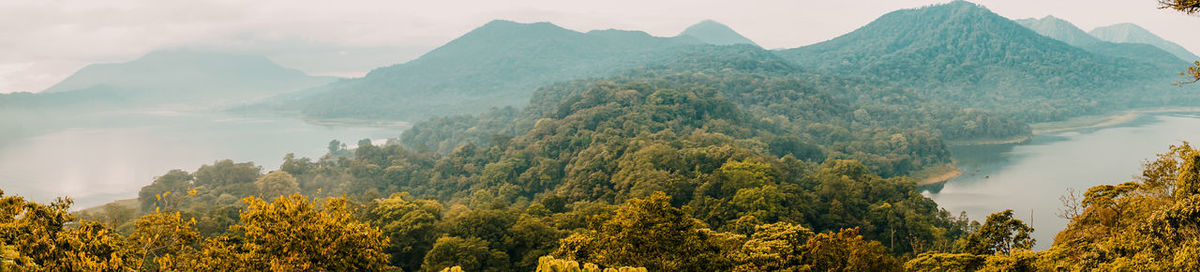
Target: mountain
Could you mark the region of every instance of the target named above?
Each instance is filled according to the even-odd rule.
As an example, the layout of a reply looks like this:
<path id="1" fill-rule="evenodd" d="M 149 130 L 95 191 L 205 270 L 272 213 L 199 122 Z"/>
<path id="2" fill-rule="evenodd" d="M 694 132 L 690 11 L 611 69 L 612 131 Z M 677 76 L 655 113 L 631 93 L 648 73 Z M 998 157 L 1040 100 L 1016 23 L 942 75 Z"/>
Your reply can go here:
<path id="1" fill-rule="evenodd" d="M 1179 45 L 1161 38 L 1147 30 L 1134 24 L 1126 23 L 1096 28 L 1089 32 L 1092 36 L 1105 41 L 1123 43 L 1136 43 L 1149 44 L 1171 53 L 1179 58 L 1189 62 L 1193 61 L 1200 60 L 1200 57 Z"/>
<path id="2" fill-rule="evenodd" d="M 1125 105 L 1131 102 L 1117 99 L 1138 99 L 1138 94 L 1118 90 L 1139 89 L 1147 85 L 1167 86 L 1171 83 L 1166 78 L 1179 72 L 1126 59 L 1097 55 L 1036 33 L 981 6 L 963 1 L 891 12 L 852 32 L 825 42 L 799 48 L 777 51 L 783 56 L 803 66 L 820 71 L 877 78 L 925 90 L 927 98 L 961 105 L 1014 113 L 1027 121 L 1055 119 L 1102 110 L 1110 105 Z M 1051 108 L 1028 106 L 1038 104 L 1055 105 Z"/>
<path id="3" fill-rule="evenodd" d="M 1088 34 L 1071 23 L 1062 19 L 1052 16 L 1047 16 L 1040 19 L 1031 18 L 1015 20 L 1017 23 L 1045 36 L 1053 38 L 1074 46 L 1081 48 L 1104 42 Z"/>
<path id="4" fill-rule="evenodd" d="M 191 50 L 165 50 L 152 52 L 135 60 L 122 63 L 93 64 L 86 66 L 62 81 L 43 91 L 44 94 L 65 93 L 87 93 L 91 90 L 101 90 L 122 94 L 136 101 L 144 102 L 239 103 L 254 99 L 259 99 L 287 92 L 328 83 L 333 78 L 309 76 L 300 71 L 283 67 L 262 56 Z"/>
<path id="5" fill-rule="evenodd" d="M 413 120 L 431 116 L 482 112 L 492 107 L 523 105 L 537 87 L 560 80 L 600 76 L 662 59 L 675 49 L 689 45 L 702 45 L 700 41 L 690 37 L 655 37 L 641 31 L 599 30 L 582 33 L 547 23 L 524 23 L 496 20 L 474 30 L 410 62 L 375 69 L 362 78 L 341 81 L 306 92 L 313 93 L 280 106 L 285 109 L 297 109 L 310 118 L 357 118 Z"/>
<path id="6" fill-rule="evenodd" d="M 718 45 L 748 44 L 758 46 L 754 42 L 738 33 L 729 27 L 713 20 L 705 20 L 689 27 L 677 36 L 683 37 L 685 36 L 694 38 L 709 44 Z"/>
<path id="7" fill-rule="evenodd" d="M 1094 37 L 1071 23 L 1062 19 L 1050 16 L 1039 19 L 1031 18 L 1014 21 L 1040 34 L 1086 50 L 1093 53 L 1110 56 L 1127 58 L 1147 62 L 1159 64 L 1170 67 L 1181 67 L 1187 64 L 1172 54 L 1156 47 L 1147 44 L 1135 43 L 1117 43 L 1104 41 Z"/>

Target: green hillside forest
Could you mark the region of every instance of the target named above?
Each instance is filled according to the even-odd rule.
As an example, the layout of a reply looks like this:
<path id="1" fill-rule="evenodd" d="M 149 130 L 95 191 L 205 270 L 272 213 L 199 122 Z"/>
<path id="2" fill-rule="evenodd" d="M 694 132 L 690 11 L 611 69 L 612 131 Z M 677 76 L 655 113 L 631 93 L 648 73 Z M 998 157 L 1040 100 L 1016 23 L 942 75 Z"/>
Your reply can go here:
<path id="1" fill-rule="evenodd" d="M 347 118 L 414 121 L 412 127 L 385 144 L 329 142 L 327 154 L 314 159 L 284 153 L 278 170 L 229 159 L 163 173 L 140 189 L 137 199 L 79 210 L 68 197 L 42 203 L 0 191 L 0 271 L 964 271 L 1195 271 L 1200 268 L 1200 150 L 1186 142 L 1166 147 L 1127 183 L 1097 186 L 1064 197 L 1060 215 L 1070 221 L 1065 229 L 1033 229 L 1010 210 L 997 210 L 980 221 L 946 211 L 917 189 L 924 178 L 955 166 L 948 147 L 955 142 L 1024 139 L 1033 134 L 1030 124 L 1137 108 L 1197 105 L 1200 88 L 1172 84 L 1200 74 L 1175 52 L 1130 35 L 1097 37 L 1055 17 L 1012 21 L 974 3 L 956 2 L 888 13 L 864 27 L 831 40 L 799 48 L 767 50 L 715 21 L 705 21 L 672 38 L 633 31 L 605 30 L 582 33 L 549 24 L 495 20 L 412 61 L 376 69 L 364 77 L 334 81 L 278 67 L 266 59 L 161 51 L 132 64 L 92 66 L 44 94 L 1 95 L 0 103 L 109 103 L 90 99 L 117 92 L 127 99 L 147 99 L 139 88 L 164 82 L 118 77 L 122 68 L 158 70 L 155 59 L 198 58 L 235 65 L 211 64 L 240 85 L 268 99 L 236 109 L 292 112 L 307 118 Z M 1187 14 L 1200 11 L 1195 0 L 1165 3 Z M 1033 240 L 1034 231 L 1058 233 L 1052 241 Z M 116 77 L 126 85 L 103 84 Z"/>

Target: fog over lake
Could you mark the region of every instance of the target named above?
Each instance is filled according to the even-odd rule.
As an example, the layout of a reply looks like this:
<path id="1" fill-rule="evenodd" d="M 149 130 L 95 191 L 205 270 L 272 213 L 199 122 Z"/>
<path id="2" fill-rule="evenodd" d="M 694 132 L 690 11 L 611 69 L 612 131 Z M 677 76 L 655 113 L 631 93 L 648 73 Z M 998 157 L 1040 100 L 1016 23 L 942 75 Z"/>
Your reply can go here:
<path id="1" fill-rule="evenodd" d="M 59 196 L 70 196 L 76 200 L 75 208 L 84 208 L 116 200 L 136 197 L 138 190 L 171 169 L 194 171 L 203 164 L 212 164 L 215 160 L 231 159 L 237 162 L 252 161 L 267 171 L 278 168 L 285 154 L 294 152 L 297 157 L 319 158 L 327 152 L 328 143 L 335 139 L 352 146 L 361 139 L 369 138 L 379 145 L 388 138 L 397 138 L 404 127 L 356 127 L 314 125 L 294 118 L 267 116 L 248 116 L 210 112 L 138 111 L 134 112 L 109 112 L 69 118 L 64 118 L 49 128 L 22 128 L 39 132 L 25 135 L 0 137 L 0 186 L 7 195 L 18 195 L 44 202 Z"/>
<path id="2" fill-rule="evenodd" d="M 1118 184 L 1131 180 L 1140 173 L 1142 163 L 1155 158 L 1156 154 L 1167 152 L 1170 145 L 1176 145 L 1185 141 L 1200 142 L 1200 115 L 1193 114 L 1164 114 L 1145 116 L 1136 121 L 1121 126 L 1056 133 L 1036 136 L 1029 142 L 1021 144 L 952 147 L 953 155 L 964 174 L 939 186 L 931 186 L 926 193 L 942 207 L 957 215 L 961 211 L 966 211 L 971 219 L 983 221 L 988 214 L 1006 209 L 1013 209 L 1016 216 L 1029 223 L 1031 215 L 1038 250 L 1049 248 L 1055 235 L 1066 227 L 1067 220 L 1055 216 L 1063 206 L 1059 197 L 1067 193 L 1067 188 L 1073 188 L 1080 200 L 1089 187 L 1104 184 Z"/>

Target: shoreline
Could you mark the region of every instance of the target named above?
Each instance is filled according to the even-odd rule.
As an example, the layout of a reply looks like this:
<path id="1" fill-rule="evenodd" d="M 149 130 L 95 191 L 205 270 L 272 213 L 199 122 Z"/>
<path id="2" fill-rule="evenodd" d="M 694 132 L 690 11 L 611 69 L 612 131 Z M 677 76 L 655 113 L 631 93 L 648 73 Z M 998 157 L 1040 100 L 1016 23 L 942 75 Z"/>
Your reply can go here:
<path id="1" fill-rule="evenodd" d="M 324 119 L 302 118 L 298 118 L 309 124 L 324 126 L 341 126 L 352 127 L 357 126 L 380 127 L 402 127 L 407 128 L 412 126 L 411 123 L 403 121 L 386 121 L 372 120 L 356 119 L 338 118 Z"/>
<path id="2" fill-rule="evenodd" d="M 1061 121 L 1036 123 L 1029 125 L 1033 128 L 1030 135 L 1007 139 L 967 140 L 963 141 L 947 142 L 948 145 L 964 146 L 981 145 L 1010 144 L 1021 143 L 1031 140 L 1033 136 L 1061 132 L 1117 126 L 1135 121 L 1144 116 L 1152 114 L 1169 113 L 1200 112 L 1200 107 L 1166 107 L 1162 108 L 1148 108 L 1128 110 L 1105 115 L 1098 115 L 1080 116 Z M 931 168 L 912 176 L 918 180 L 917 186 L 935 185 L 946 182 L 963 174 L 957 167 L 956 161 L 947 165 Z"/>
<path id="3" fill-rule="evenodd" d="M 990 145 L 1009 144 L 1022 143 L 1031 140 L 1033 135 L 1037 134 L 1032 134 L 1030 135 L 1020 136 L 1012 138 L 1004 139 L 992 139 L 970 140 L 949 141 L 945 144 L 952 146 L 967 146 L 986 145 Z"/>
<path id="4" fill-rule="evenodd" d="M 938 184 L 946 182 L 954 178 L 961 176 L 964 173 L 956 166 L 956 162 L 952 162 L 950 163 L 924 170 L 912 176 L 917 180 L 917 185 L 921 186 Z"/>
<path id="5" fill-rule="evenodd" d="M 1032 134 L 1037 135 L 1076 130 L 1102 128 L 1120 125 L 1135 121 L 1142 117 L 1150 114 L 1165 113 L 1194 112 L 1200 112 L 1200 107 L 1171 107 L 1167 108 L 1155 108 L 1135 109 L 1104 115 L 1099 115 L 1081 116 L 1061 121 L 1036 123 L 1031 125 L 1033 128 Z"/>

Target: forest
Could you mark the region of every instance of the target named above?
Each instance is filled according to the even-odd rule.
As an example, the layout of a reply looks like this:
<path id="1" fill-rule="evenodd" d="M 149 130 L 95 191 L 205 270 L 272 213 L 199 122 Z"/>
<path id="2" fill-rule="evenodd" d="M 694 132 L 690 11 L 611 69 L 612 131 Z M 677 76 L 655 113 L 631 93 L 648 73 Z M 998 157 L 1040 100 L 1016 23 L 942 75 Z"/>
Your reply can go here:
<path id="1" fill-rule="evenodd" d="M 1132 83 L 1092 81 L 1103 74 L 1144 73 L 1137 66 L 1093 71 L 1060 78 L 1047 87 L 1072 87 L 1059 97 L 1034 97 L 986 111 L 969 102 L 979 91 L 943 96 L 950 89 L 913 85 L 914 81 L 974 85 L 967 69 L 924 74 L 904 82 L 904 69 L 932 70 L 949 62 L 930 62 L 923 66 L 899 66 L 915 55 L 891 55 L 901 59 L 857 70 L 828 63 L 806 67 L 795 62 L 828 45 L 779 54 L 750 45 L 686 45 L 686 50 L 638 52 L 662 57 L 606 76 L 597 71 L 558 71 L 592 78 L 561 81 L 551 76 L 531 80 L 540 84 L 523 105 L 496 107 L 481 113 L 438 117 L 417 123 L 388 144 L 329 142 L 327 153 L 317 159 L 285 154 L 278 169 L 265 169 L 256 163 L 219 160 L 191 169 L 168 170 L 140 189 L 136 201 L 74 211 L 69 197 L 42 204 L 0 191 L 0 271 L 734 271 L 1190 271 L 1200 266 L 1200 150 L 1183 141 L 1142 165 L 1141 174 L 1126 183 L 1094 186 L 1081 195 L 1065 195 L 1061 215 L 1070 221 L 1065 230 L 1035 230 L 1008 210 L 996 211 L 981 222 L 944 210 L 917 190 L 920 171 L 952 163 L 947 141 L 1024 137 L 1032 134 L 1028 122 L 1097 111 L 1113 102 L 1081 87 Z M 545 24 L 535 26 L 568 41 L 581 35 L 594 41 L 639 34 L 622 32 L 565 33 Z M 1104 64 L 1113 59 L 1095 58 L 1078 49 L 1042 52 L 1044 56 L 1078 60 L 1080 65 Z M 957 2 L 922 11 L 949 16 L 983 12 L 970 3 Z M 1034 241 L 1033 231 L 1058 231 L 1053 241 Z M 345 99 L 368 104 L 383 91 Z M 1181 1 L 1178 10 L 1197 13 L 1196 2 Z M 383 75 L 412 68 L 397 65 L 372 72 Z M 383 85 L 369 78 L 340 84 Z M 1048 68 L 1021 75 L 1042 79 Z M 1022 45 L 987 43 L 977 45 L 1016 48 Z M 992 23 L 1008 32 L 1015 22 Z M 1048 250 L 1032 251 L 1036 243 L 1051 244 Z M 399 108 L 381 115 L 414 113 Z M 327 114 L 351 114 L 329 107 Z M 480 31 L 472 39 L 493 38 Z M 990 12 L 977 14 L 987 24 Z M 512 27 L 501 21 L 491 28 Z"/>
<path id="2" fill-rule="evenodd" d="M 945 162 L 945 147 L 937 135 L 917 130 L 870 126 L 864 108 L 799 79 L 742 73 L 760 66 L 697 61 L 696 71 L 648 70 L 640 74 L 549 86 L 526 109 L 495 109 L 496 114 L 442 118 L 419 124 L 396 143 L 377 146 L 364 139 L 353 148 L 331 141 L 327 155 L 317 159 L 285 156 L 279 169 L 266 172 L 252 162 L 215 161 L 193 171 L 171 170 L 141 189 L 135 208 L 112 203 L 95 212 L 71 213 L 69 198 L 44 205 L 5 195 L 2 204 L 3 265 L 9 270 L 62 271 L 533 271 L 627 271 L 762 270 L 831 271 L 1027 271 L 1057 269 L 1190 267 L 1195 239 L 1192 201 L 1200 186 L 1200 151 L 1182 144 L 1148 165 L 1142 179 L 1125 184 L 1093 187 L 1069 214 L 1074 220 L 1047 251 L 1032 252 L 1031 229 L 1009 211 L 999 211 L 980 223 L 949 213 L 918 192 L 915 180 L 905 176 L 922 165 Z"/>

